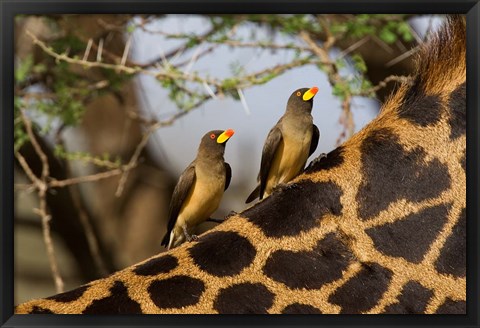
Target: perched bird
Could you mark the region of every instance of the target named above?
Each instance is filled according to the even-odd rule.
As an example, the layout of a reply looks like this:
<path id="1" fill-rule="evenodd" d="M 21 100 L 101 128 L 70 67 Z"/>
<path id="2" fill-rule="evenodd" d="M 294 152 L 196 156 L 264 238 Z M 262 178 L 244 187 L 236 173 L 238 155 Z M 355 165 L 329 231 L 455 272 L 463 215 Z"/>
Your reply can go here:
<path id="1" fill-rule="evenodd" d="M 247 198 L 246 203 L 250 202 L 257 198 L 262 199 L 265 195 L 269 195 L 276 186 L 281 183 L 286 183 L 298 175 L 303 169 L 309 156 L 314 152 L 317 147 L 320 135 L 318 127 L 313 124 L 313 119 L 311 113 L 313 105 L 313 99 L 318 91 L 317 87 L 303 88 L 297 90 L 292 93 L 288 100 L 285 114 L 281 117 L 277 123 L 270 131 L 265 142 L 262 153 L 261 165 L 257 180 L 259 184 Z"/>
<path id="2" fill-rule="evenodd" d="M 170 249 L 179 245 L 186 240 L 189 241 L 197 236 L 191 236 L 191 231 L 198 225 L 207 220 L 210 216 L 218 207 L 224 192 L 228 188 L 231 178 L 231 168 L 229 164 L 224 161 L 225 144 L 234 133 L 234 130 L 229 129 L 224 131 L 220 130 L 210 131 L 203 136 L 199 147 L 196 159 L 187 167 L 181 175 L 174 189 L 173 195 L 170 203 L 168 227 L 161 244 Z"/>

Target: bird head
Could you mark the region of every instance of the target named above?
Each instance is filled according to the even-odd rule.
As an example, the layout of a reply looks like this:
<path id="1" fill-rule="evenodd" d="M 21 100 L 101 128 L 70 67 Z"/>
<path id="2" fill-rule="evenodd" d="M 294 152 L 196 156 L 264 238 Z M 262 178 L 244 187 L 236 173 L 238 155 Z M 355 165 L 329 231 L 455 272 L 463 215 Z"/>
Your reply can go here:
<path id="1" fill-rule="evenodd" d="M 227 141 L 233 136 L 235 130 L 229 129 L 225 130 L 213 130 L 206 133 L 203 137 L 200 144 L 199 151 L 205 151 L 212 155 L 220 154 L 223 155 Z"/>
<path id="2" fill-rule="evenodd" d="M 315 86 L 311 88 L 303 88 L 295 90 L 291 95 L 288 100 L 287 105 L 287 110 L 303 110 L 311 112 L 313 105 L 313 99 L 318 91 L 318 87 Z"/>

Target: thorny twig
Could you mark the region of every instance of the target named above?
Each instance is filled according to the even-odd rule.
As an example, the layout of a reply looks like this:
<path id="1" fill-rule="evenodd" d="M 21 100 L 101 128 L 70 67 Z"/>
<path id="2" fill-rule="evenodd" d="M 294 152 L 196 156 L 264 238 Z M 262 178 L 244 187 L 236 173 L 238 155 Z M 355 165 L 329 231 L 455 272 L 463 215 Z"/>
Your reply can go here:
<path id="1" fill-rule="evenodd" d="M 125 170 L 122 168 L 119 168 L 99 173 L 78 177 L 71 178 L 60 180 L 55 179 L 50 177 L 47 183 L 48 189 L 53 188 L 61 188 L 77 184 L 89 182 L 94 182 L 113 177 L 122 174 Z M 35 183 L 31 184 L 16 184 L 15 188 L 24 190 L 28 190 L 32 188 L 37 188 Z M 17 159 L 27 175 L 30 177 L 28 173 L 29 167 L 22 164 L 21 161 L 25 161 L 23 157 L 19 158 L 18 156 L 22 156 L 18 153 L 14 153 Z M 23 163 L 26 164 L 26 162 Z"/>
<path id="2" fill-rule="evenodd" d="M 390 75 L 383 80 L 377 83 L 377 85 L 357 95 L 366 96 L 371 96 L 371 94 L 375 93 L 379 90 L 385 87 L 386 87 L 389 82 L 406 83 L 411 83 L 411 81 L 410 77 L 406 76 L 402 76 Z"/>
<path id="3" fill-rule="evenodd" d="M 123 173 L 124 169 L 120 168 L 107 171 L 90 175 L 72 178 L 61 180 L 52 179 L 49 183 L 49 187 L 54 188 L 60 188 L 76 184 L 88 182 L 94 182 L 108 178 L 116 176 Z"/>
<path id="4" fill-rule="evenodd" d="M 108 270 L 100 254 L 99 243 L 93 229 L 93 227 L 90 221 L 90 217 L 87 213 L 83 203 L 78 184 L 73 184 L 69 186 L 69 190 L 72 197 L 72 203 L 76 208 L 78 212 L 79 216 L 79 220 L 84 230 L 89 250 L 95 264 L 101 275 L 107 275 L 109 271 Z M 61 128 L 57 134 L 57 142 L 65 149 L 65 144 L 60 132 L 64 130 Z M 71 176 L 72 169 L 71 168 L 71 164 L 69 161 L 65 161 L 65 168 L 67 176 Z"/>
<path id="5" fill-rule="evenodd" d="M 402 61 L 411 56 L 420 50 L 420 45 L 418 45 L 410 50 L 396 57 L 385 64 L 385 67 L 390 67 Z"/>
<path id="6" fill-rule="evenodd" d="M 143 74 L 152 76 L 159 80 L 179 81 L 179 80 L 198 83 L 203 85 L 205 83 L 216 88 L 216 92 L 221 94 L 226 91 L 221 80 L 213 78 L 205 78 L 193 73 L 187 74 L 175 71 L 156 71 L 143 68 L 140 66 L 128 66 L 125 64 L 113 64 L 95 61 L 82 60 L 71 57 L 65 54 L 56 53 L 53 49 L 49 47 L 42 41 L 37 38 L 34 34 L 27 30 L 26 33 L 32 38 L 33 42 L 48 54 L 58 61 L 63 61 L 72 64 L 80 65 L 91 68 L 103 68 L 129 74 Z M 247 75 L 241 77 L 235 89 L 238 88 L 243 89 L 250 86 L 264 83 L 263 77 L 272 74 L 280 74 L 289 69 L 309 63 L 315 64 L 318 63 L 311 55 L 309 57 L 298 59 L 288 63 L 278 65 Z"/>
<path id="7" fill-rule="evenodd" d="M 162 122 L 157 122 L 149 127 L 143 136 L 140 142 L 137 146 L 133 154 L 128 163 L 125 167 L 122 175 L 119 182 L 115 195 L 119 197 L 122 195 L 129 173 L 132 169 L 138 165 L 138 159 L 142 151 L 146 145 L 150 137 L 158 128 L 162 126 Z"/>
<path id="8" fill-rule="evenodd" d="M 41 178 L 36 177 L 21 154 L 17 152 L 15 155 L 23 169 L 34 184 L 37 190 L 39 199 L 39 207 L 33 211 L 40 216 L 42 220 L 42 227 L 44 240 L 51 269 L 57 293 L 63 292 L 64 288 L 64 283 L 59 271 L 54 249 L 53 242 L 51 237 L 50 224 L 51 217 L 47 208 L 46 195 L 49 186 L 47 180 L 49 176 L 49 169 L 48 158 L 41 148 L 33 132 L 31 121 L 26 117 L 25 113 L 21 110 L 21 116 L 31 143 L 36 153 L 39 157 L 42 163 L 42 167 Z"/>
<path id="9" fill-rule="evenodd" d="M 340 75 L 334 62 L 329 55 L 329 49 L 334 45 L 335 41 L 334 36 L 330 34 L 327 24 L 321 20 L 323 28 L 325 29 L 327 36 L 327 40 L 322 47 L 318 46 L 309 33 L 305 31 L 300 32 L 300 36 L 308 45 L 313 53 L 319 57 L 324 65 L 329 82 L 333 86 L 340 84 L 347 83 L 344 78 Z M 344 137 L 349 137 L 353 135 L 355 126 L 352 113 L 351 112 L 351 106 L 352 92 L 347 91 L 342 101 L 342 114 L 340 122 L 344 125 L 344 132 L 342 133 L 337 141 L 337 146 Z"/>

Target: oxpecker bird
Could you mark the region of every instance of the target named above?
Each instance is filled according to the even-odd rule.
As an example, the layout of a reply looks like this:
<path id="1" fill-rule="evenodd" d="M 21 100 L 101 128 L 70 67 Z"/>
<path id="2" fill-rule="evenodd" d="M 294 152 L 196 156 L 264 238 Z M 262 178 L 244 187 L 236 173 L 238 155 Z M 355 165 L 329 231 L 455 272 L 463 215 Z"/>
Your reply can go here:
<path id="1" fill-rule="evenodd" d="M 313 119 L 311 113 L 313 105 L 313 99 L 318 91 L 317 87 L 303 88 L 297 90 L 292 93 L 288 100 L 285 114 L 281 117 L 277 123 L 270 131 L 263 147 L 260 170 L 257 179 L 260 183 L 247 198 L 246 203 L 250 202 L 257 198 L 261 199 L 265 196 L 269 195 L 276 186 L 281 183 L 287 183 L 299 174 L 304 168 L 308 157 L 314 152 L 317 147 L 320 135 L 318 127 L 313 124 Z"/>
<path id="2" fill-rule="evenodd" d="M 224 131 L 219 130 L 210 131 L 204 135 L 199 146 L 197 156 L 193 162 L 187 167 L 181 175 L 175 187 L 170 204 L 169 213 L 169 218 L 167 230 L 161 244 L 170 249 L 179 245 L 186 240 L 189 241 L 197 236 L 190 235 L 195 227 L 201 223 L 207 220 L 210 216 L 218 207 L 224 192 L 228 188 L 231 178 L 231 168 L 229 164 L 224 161 L 225 146 L 230 137 L 234 134 L 234 130 L 230 129 Z"/>

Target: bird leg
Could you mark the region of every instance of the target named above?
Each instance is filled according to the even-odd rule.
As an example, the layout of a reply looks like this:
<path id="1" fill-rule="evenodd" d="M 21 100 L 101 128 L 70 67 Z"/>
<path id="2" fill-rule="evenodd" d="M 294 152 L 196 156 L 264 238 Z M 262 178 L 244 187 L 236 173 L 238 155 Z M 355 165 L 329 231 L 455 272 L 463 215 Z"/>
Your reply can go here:
<path id="1" fill-rule="evenodd" d="M 194 241 L 198 240 L 198 236 L 193 234 L 191 235 L 189 234 L 187 230 L 187 226 L 185 225 L 182 226 L 183 230 L 183 231 L 187 241 L 190 242 L 190 241 Z"/>

